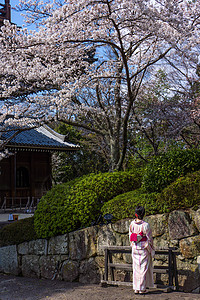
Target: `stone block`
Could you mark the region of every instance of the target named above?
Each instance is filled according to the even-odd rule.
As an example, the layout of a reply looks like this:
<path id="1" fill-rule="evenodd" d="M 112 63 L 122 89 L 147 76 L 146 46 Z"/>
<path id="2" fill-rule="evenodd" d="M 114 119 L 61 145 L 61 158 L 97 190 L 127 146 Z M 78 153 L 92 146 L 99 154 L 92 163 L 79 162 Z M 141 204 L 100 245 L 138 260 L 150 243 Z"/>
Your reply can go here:
<path id="1" fill-rule="evenodd" d="M 69 255 L 60 255 L 60 261 L 63 262 L 69 259 Z"/>
<path id="2" fill-rule="evenodd" d="M 100 276 L 100 271 L 96 262 L 94 258 L 90 258 L 89 260 L 82 261 L 80 267 L 80 269 L 79 282 L 84 283 L 95 284 L 100 283 L 101 275 Z"/>
<path id="3" fill-rule="evenodd" d="M 170 245 L 169 238 L 168 234 L 164 234 L 164 235 L 157 237 L 156 237 L 153 239 L 154 247 L 156 250 L 167 249 L 169 248 L 169 243 Z"/>
<path id="4" fill-rule="evenodd" d="M 65 261 L 62 266 L 61 272 L 62 276 L 62 279 L 65 281 L 72 282 L 76 280 L 77 280 L 77 279 L 79 275 L 79 266 L 78 262 L 69 260 L 67 261 Z"/>
<path id="5" fill-rule="evenodd" d="M 182 290 L 185 292 L 192 292 L 199 287 L 200 279 L 200 274 L 199 274 L 197 266 L 191 265 L 187 270 L 184 268 L 180 269 L 178 273 L 179 274 L 178 278 L 180 290 Z"/>
<path id="6" fill-rule="evenodd" d="M 122 219 L 124 220 L 120 220 L 112 224 L 112 227 L 113 231 L 117 232 L 118 233 L 124 234 L 125 233 L 129 233 L 129 227 L 132 220 L 133 219 Z"/>
<path id="7" fill-rule="evenodd" d="M 199 271 L 200 274 L 200 256 L 198 256 L 197 258 L 197 262 Z"/>
<path id="8" fill-rule="evenodd" d="M 148 222 L 152 231 L 152 235 L 153 237 L 157 237 L 162 235 L 167 232 L 167 223 L 168 215 L 166 214 L 158 214 L 156 215 L 148 216 L 143 219 L 147 222 Z"/>
<path id="9" fill-rule="evenodd" d="M 169 243 L 169 247 L 174 247 L 172 248 L 176 247 L 174 248 L 179 248 L 179 240 L 170 240 Z"/>
<path id="10" fill-rule="evenodd" d="M 20 270 L 19 269 L 17 252 L 17 248 L 16 245 L 10 245 L 12 246 L 1 247 L 0 250 L 0 272 L 9 274 L 18 275 L 19 275 Z"/>
<path id="11" fill-rule="evenodd" d="M 37 239 L 39 240 L 34 240 L 29 242 L 29 255 L 47 255 L 47 249 L 48 241 L 44 239 Z"/>
<path id="12" fill-rule="evenodd" d="M 176 260 L 177 264 L 177 267 L 178 271 L 180 274 L 186 272 L 184 273 L 188 273 L 190 272 L 188 271 L 195 272 L 197 268 L 197 264 L 191 262 L 193 261 L 189 259 L 185 259 L 184 257 L 184 260 L 182 259 L 183 257 L 179 255 L 178 255 Z"/>
<path id="13" fill-rule="evenodd" d="M 184 239 L 180 241 L 180 250 L 182 254 L 185 258 L 192 258 L 196 257 L 200 255 L 200 235 L 192 237 L 191 237 Z"/>
<path id="14" fill-rule="evenodd" d="M 130 246 L 130 243 L 129 234 L 125 234 L 127 235 L 121 235 L 120 239 L 121 241 L 121 245 L 126 246 Z"/>
<path id="15" fill-rule="evenodd" d="M 194 225 L 194 223 L 191 219 L 188 213 L 183 211 L 174 211 L 169 214 L 168 224 L 169 232 L 170 239 L 174 240 L 178 240 L 187 237 L 197 234 L 197 231 Z"/>
<path id="16" fill-rule="evenodd" d="M 130 254 L 123 254 L 122 258 L 123 258 L 124 263 L 126 263 L 131 264 L 132 262 L 132 255 Z"/>
<path id="17" fill-rule="evenodd" d="M 80 230 L 82 231 L 77 231 L 69 233 L 69 257 L 73 260 L 81 260 L 85 258 L 86 258 L 86 249 L 85 238 L 85 234 L 84 230 Z"/>
<path id="18" fill-rule="evenodd" d="M 86 251 L 86 258 L 90 258 L 91 257 L 96 256 L 97 252 L 97 236 L 99 229 L 98 225 L 93 227 L 90 227 L 85 229 L 85 233 Z"/>
<path id="19" fill-rule="evenodd" d="M 200 209 L 198 209 L 194 214 L 194 221 L 197 228 L 200 233 Z"/>
<path id="20" fill-rule="evenodd" d="M 95 256 L 97 252 L 96 238 L 98 231 L 98 227 L 96 226 L 94 227 L 90 227 L 79 231 L 71 232 L 69 235 L 69 255 L 70 259 L 75 260 L 80 260 L 93 256 Z"/>
<path id="21" fill-rule="evenodd" d="M 99 231 L 97 239 L 97 254 L 100 255 L 104 255 L 105 253 L 104 248 L 108 246 L 117 245 L 116 235 L 113 231 L 112 228 L 112 224 L 108 224 L 110 225 L 106 225 L 99 228 Z"/>
<path id="22" fill-rule="evenodd" d="M 105 264 L 105 260 L 104 256 L 97 256 L 94 258 L 96 265 L 97 263 L 98 268 L 100 269 L 104 269 Z"/>
<path id="23" fill-rule="evenodd" d="M 50 255 L 48 256 L 44 256 L 40 257 L 39 261 L 40 269 L 40 273 L 42 278 L 51 279 L 53 279 L 55 275 L 56 276 L 57 280 L 60 274 L 60 269 L 61 265 L 60 256 L 53 255 L 55 256 Z"/>
<path id="24" fill-rule="evenodd" d="M 200 271 L 199 273 L 198 266 L 197 261 L 196 261 L 193 259 L 187 259 L 182 256 L 178 255 L 177 258 L 177 264 L 178 276 L 178 280 L 180 288 L 180 290 L 186 292 L 190 292 L 197 288 L 199 286 L 200 280 Z"/>
<path id="25" fill-rule="evenodd" d="M 64 234 L 66 235 L 62 235 L 50 238 L 48 246 L 48 254 L 51 255 L 68 254 L 68 234 Z"/>
<path id="26" fill-rule="evenodd" d="M 29 253 L 29 243 L 28 242 L 24 242 L 24 243 L 18 245 L 18 254 L 23 255 L 28 255 Z"/>
<path id="27" fill-rule="evenodd" d="M 113 232 L 115 239 L 116 243 L 115 241 L 116 244 L 114 245 L 121 246 L 130 246 L 129 236 L 128 232 L 127 234 L 121 234 L 114 232 Z"/>
<path id="28" fill-rule="evenodd" d="M 39 256 L 33 255 L 26 255 L 22 257 L 22 267 L 21 265 L 22 270 L 22 274 L 25 278 L 26 277 L 40 278 L 40 271 Z"/>

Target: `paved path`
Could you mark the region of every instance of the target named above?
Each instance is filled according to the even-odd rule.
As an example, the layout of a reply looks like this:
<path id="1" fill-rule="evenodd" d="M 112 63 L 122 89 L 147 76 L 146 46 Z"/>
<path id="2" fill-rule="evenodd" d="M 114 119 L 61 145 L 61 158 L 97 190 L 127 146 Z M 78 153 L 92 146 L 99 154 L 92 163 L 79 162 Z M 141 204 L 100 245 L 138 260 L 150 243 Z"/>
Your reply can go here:
<path id="1" fill-rule="evenodd" d="M 127 287 L 116 287 L 110 286 L 106 288 L 100 287 L 100 285 L 89 284 L 71 283 L 56 280 L 54 281 L 49 280 L 28 278 L 11 276 L 0 274 L 0 300 L 133 300 L 131 299 L 139 300 L 137 299 L 152 300 L 200 300 L 200 294 L 194 294 L 177 292 L 165 293 L 161 291 L 157 290 L 145 295 L 135 295 L 131 288 Z"/>
<path id="2" fill-rule="evenodd" d="M 18 220 L 19 220 L 33 216 L 35 214 L 28 213 L 15 212 L 11 213 L 0 213 L 0 222 L 4 222 L 9 220 L 9 215 L 11 214 L 16 215 L 18 216 Z"/>
<path id="3" fill-rule="evenodd" d="M 12 223 L 13 222 L 15 221 L 9 221 L 10 219 L 10 215 L 12 215 L 12 214 L 6 213 L 0 213 L 0 229 L 4 227 L 6 225 L 8 225 Z M 13 215 L 17 215 L 18 216 L 18 220 L 19 220 L 31 217 L 32 216 L 34 215 L 30 213 L 16 213 L 18 212 L 14 213 L 13 212 Z"/>

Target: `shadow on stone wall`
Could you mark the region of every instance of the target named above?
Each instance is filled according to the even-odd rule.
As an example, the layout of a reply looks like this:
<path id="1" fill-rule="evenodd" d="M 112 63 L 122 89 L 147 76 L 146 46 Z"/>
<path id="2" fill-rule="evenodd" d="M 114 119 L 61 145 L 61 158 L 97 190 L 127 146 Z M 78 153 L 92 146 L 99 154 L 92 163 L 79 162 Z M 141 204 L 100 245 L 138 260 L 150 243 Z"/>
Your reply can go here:
<path id="1" fill-rule="evenodd" d="M 178 270 L 178 277 L 180 289 L 180 291 L 189 292 L 194 291 L 199 289 L 200 283 L 200 274 L 198 268 L 198 266 L 194 272 L 190 270 Z"/>

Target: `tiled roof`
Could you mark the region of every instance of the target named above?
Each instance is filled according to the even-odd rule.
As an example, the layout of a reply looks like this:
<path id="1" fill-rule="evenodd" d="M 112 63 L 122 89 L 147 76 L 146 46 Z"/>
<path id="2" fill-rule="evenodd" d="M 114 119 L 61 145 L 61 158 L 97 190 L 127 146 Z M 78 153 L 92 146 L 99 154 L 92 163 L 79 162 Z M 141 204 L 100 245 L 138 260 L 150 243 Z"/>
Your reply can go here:
<path id="1" fill-rule="evenodd" d="M 61 135 L 56 132 L 47 126 L 45 125 L 38 128 L 31 129 L 23 131 L 18 134 L 10 140 L 6 146 L 10 148 L 11 147 L 21 148 L 28 149 L 32 148 L 33 149 L 40 149 L 59 151 L 75 150 L 79 148 L 79 146 L 74 144 L 70 143 L 64 141 L 65 137 L 64 135 Z M 14 129 L 13 131 L 9 131 L 3 134 L 1 137 L 3 140 L 10 138 L 15 133 Z"/>

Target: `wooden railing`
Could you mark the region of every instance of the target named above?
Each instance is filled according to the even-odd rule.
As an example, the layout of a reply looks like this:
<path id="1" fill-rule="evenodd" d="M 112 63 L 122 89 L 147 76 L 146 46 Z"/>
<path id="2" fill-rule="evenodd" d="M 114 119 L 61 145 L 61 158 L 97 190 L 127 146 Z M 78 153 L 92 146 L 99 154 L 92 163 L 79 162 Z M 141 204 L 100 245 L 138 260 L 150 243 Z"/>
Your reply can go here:
<path id="1" fill-rule="evenodd" d="M 33 212 L 37 206 L 37 205 L 40 200 L 34 197 L 4 197 L 0 210 L 6 212 L 7 210 L 16 211 L 22 211 L 22 210 L 26 212 L 29 211 L 29 212 Z"/>
<path id="2" fill-rule="evenodd" d="M 101 286 L 105 286 L 108 284 L 115 285 L 119 285 L 132 286 L 132 282 L 127 282 L 117 281 L 115 280 L 114 271 L 116 269 L 132 272 L 132 264 L 125 264 L 113 263 L 112 256 L 114 254 L 131 254 L 131 250 L 132 251 L 130 246 L 107 246 L 109 247 L 105 247 L 105 270 L 103 278 L 101 281 Z M 178 278 L 176 262 L 176 255 L 180 253 L 175 250 L 175 248 L 168 248 L 170 249 L 161 250 L 157 250 L 155 251 L 155 255 L 162 255 L 167 256 L 168 260 L 168 265 L 166 266 L 154 266 L 154 270 L 153 271 L 154 273 L 163 274 L 168 274 L 168 285 L 166 288 L 174 289 L 178 290 L 179 288 L 178 282 Z M 110 271 L 110 276 L 111 280 L 110 281 L 108 277 Z"/>

